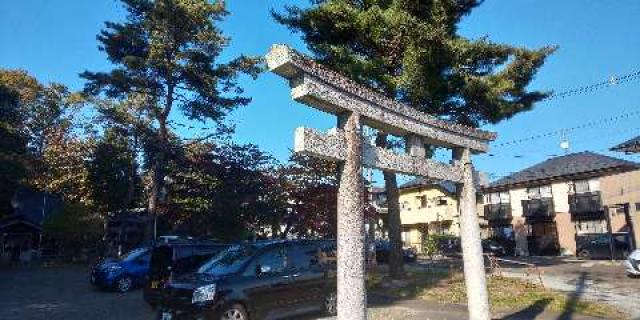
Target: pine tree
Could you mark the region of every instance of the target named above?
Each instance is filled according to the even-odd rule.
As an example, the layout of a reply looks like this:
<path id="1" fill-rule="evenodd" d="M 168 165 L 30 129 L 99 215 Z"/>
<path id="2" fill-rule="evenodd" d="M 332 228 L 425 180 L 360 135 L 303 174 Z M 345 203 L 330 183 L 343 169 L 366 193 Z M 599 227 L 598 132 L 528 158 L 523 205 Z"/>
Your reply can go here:
<path id="1" fill-rule="evenodd" d="M 102 212 L 110 212 L 125 209 L 131 209 L 134 203 L 139 186 L 140 181 L 137 172 L 137 162 L 135 158 L 136 154 L 130 138 L 126 134 L 127 132 L 110 126 L 105 132 L 102 138 L 97 141 L 95 148 L 87 164 L 92 197 L 95 206 Z"/>
<path id="2" fill-rule="evenodd" d="M 215 24 L 228 15 L 223 1 L 188 0 L 121 0 L 128 14 L 124 22 L 108 22 L 97 38 L 100 44 L 99 48 L 107 54 L 109 61 L 116 66 L 109 72 L 85 72 L 81 75 L 88 80 L 84 90 L 95 95 L 102 93 L 114 98 L 126 98 L 131 95 L 144 96 L 146 112 L 152 119 L 152 128 L 155 132 L 155 141 L 145 160 L 151 164 L 152 175 L 149 199 L 149 210 L 155 214 L 158 207 L 166 176 L 165 168 L 169 159 L 167 151 L 171 134 L 168 121 L 175 108 L 181 110 L 185 116 L 191 120 L 221 122 L 227 113 L 239 106 L 248 104 L 251 99 L 241 96 L 242 90 L 236 83 L 237 77 L 244 72 L 255 78 L 259 71 L 256 58 L 240 56 L 227 63 L 217 61 L 222 51 L 230 42 Z"/>
<path id="3" fill-rule="evenodd" d="M 556 49 L 550 46 L 532 50 L 491 42 L 488 38 L 468 39 L 458 34 L 458 25 L 463 17 L 471 13 L 482 1 L 474 0 L 313 0 L 310 7 L 288 6 L 283 13 L 273 12 L 275 19 L 295 32 L 299 32 L 318 61 L 361 83 L 372 87 L 387 96 L 401 101 L 422 112 L 475 127 L 488 123 L 495 123 L 531 109 L 535 103 L 548 96 L 550 92 L 528 91 L 527 87 L 545 60 Z M 403 276 L 397 182 L 394 172 L 383 172 L 389 200 L 389 230 L 393 248 L 390 260 L 390 275 L 395 278 Z M 387 135 L 381 131 L 377 140 L 379 146 L 387 146 Z"/>

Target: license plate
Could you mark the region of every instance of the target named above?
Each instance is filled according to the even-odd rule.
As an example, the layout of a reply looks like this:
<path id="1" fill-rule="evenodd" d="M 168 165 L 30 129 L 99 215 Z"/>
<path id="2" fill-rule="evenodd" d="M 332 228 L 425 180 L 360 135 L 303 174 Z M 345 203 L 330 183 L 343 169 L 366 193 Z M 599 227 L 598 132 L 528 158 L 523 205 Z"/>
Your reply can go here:
<path id="1" fill-rule="evenodd" d="M 172 320 L 172 313 L 168 312 L 163 312 L 161 318 L 161 320 Z"/>
<path id="2" fill-rule="evenodd" d="M 152 281 L 150 286 L 151 286 L 152 289 L 157 289 L 159 284 L 159 282 L 157 281 Z"/>

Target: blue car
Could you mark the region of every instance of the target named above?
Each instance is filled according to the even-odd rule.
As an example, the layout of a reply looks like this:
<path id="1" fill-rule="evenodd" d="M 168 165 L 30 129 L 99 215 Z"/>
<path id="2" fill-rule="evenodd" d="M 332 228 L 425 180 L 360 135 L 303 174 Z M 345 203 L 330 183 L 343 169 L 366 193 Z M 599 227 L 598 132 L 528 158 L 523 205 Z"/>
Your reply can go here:
<path id="1" fill-rule="evenodd" d="M 121 259 L 105 259 L 93 267 L 91 274 L 91 284 L 100 288 L 116 289 L 115 290 L 122 293 L 129 291 L 134 288 L 144 286 L 150 265 L 150 258 L 151 252 L 150 248 L 139 248 L 131 251 Z"/>

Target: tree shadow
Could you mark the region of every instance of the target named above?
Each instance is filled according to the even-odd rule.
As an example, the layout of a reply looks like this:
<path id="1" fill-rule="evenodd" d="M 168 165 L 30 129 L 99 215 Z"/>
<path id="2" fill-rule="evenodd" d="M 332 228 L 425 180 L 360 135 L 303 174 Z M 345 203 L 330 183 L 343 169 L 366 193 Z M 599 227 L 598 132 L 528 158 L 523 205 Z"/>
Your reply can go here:
<path id="1" fill-rule="evenodd" d="M 579 278 L 576 283 L 576 288 L 573 293 L 568 296 L 568 300 L 561 315 L 558 318 L 558 320 L 567 320 L 572 319 L 573 315 L 576 311 L 580 298 L 584 293 L 586 285 L 586 281 L 588 276 L 586 272 L 581 272 Z"/>
<path id="2" fill-rule="evenodd" d="M 503 317 L 502 320 L 507 320 L 534 319 L 539 315 L 543 313 L 547 306 L 551 303 L 552 299 L 547 298 L 541 299 L 532 304 L 526 308 L 516 312 Z"/>
<path id="3" fill-rule="evenodd" d="M 398 281 L 390 280 L 385 271 L 378 272 L 375 280 L 370 277 L 368 283 L 369 305 L 383 305 L 392 304 L 399 300 L 409 300 L 418 298 L 425 290 L 443 285 L 441 281 L 446 281 L 451 279 L 457 274 L 459 274 L 463 271 L 458 267 L 451 267 L 447 269 L 443 268 L 441 269 L 437 268 L 417 270 L 407 270 L 407 279 Z"/>

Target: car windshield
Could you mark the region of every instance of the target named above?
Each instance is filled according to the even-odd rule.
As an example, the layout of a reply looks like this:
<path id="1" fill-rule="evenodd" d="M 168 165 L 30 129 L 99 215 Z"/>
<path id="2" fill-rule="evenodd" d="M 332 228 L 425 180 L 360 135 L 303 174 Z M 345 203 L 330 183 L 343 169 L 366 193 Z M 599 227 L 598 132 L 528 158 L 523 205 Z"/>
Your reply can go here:
<path id="1" fill-rule="evenodd" d="M 197 273 L 202 273 L 218 275 L 222 275 L 234 273 L 240 271 L 240 268 L 252 257 L 256 250 L 255 246 L 245 245 L 237 245 L 229 248 L 216 255 L 198 269 Z"/>
<path id="2" fill-rule="evenodd" d="M 142 256 L 148 252 L 148 249 L 146 248 L 139 248 L 131 251 L 124 256 L 122 260 L 125 261 L 131 261 L 137 259 L 137 258 Z"/>

